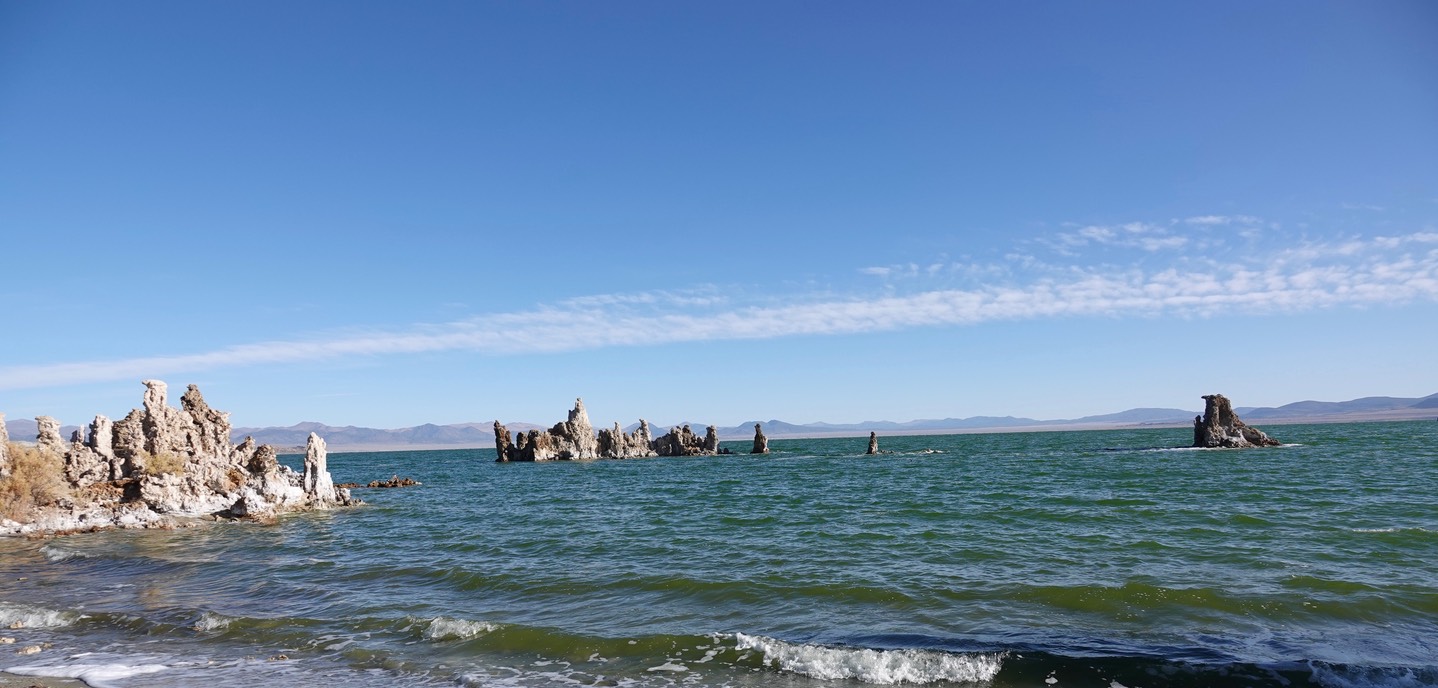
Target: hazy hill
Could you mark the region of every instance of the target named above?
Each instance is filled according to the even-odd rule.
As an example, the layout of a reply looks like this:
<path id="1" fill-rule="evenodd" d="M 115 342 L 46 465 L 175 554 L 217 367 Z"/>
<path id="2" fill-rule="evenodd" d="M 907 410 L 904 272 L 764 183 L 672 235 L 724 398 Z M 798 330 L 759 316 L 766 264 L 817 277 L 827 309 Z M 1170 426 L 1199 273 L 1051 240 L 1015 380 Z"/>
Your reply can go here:
<path id="1" fill-rule="evenodd" d="M 1113 413 L 1063 420 L 1041 420 L 1009 416 L 984 416 L 904 421 L 871 421 L 847 424 L 823 423 L 795 424 L 775 419 L 716 428 L 722 440 L 751 440 L 755 423 L 759 422 L 769 438 L 833 436 L 862 436 L 872 431 L 884 434 L 912 434 L 1017 429 L 1072 429 L 1153 425 L 1187 425 L 1202 409 L 1139 408 Z M 310 431 L 322 435 L 332 449 L 345 450 L 487 447 L 494 445 L 492 423 L 479 422 L 444 425 L 426 424 L 409 428 L 383 429 L 304 422 L 285 427 L 235 428 L 232 434 L 235 442 L 252 435 L 257 442 L 287 448 L 304 446 Z M 1241 407 L 1234 409 L 1244 420 L 1254 422 L 1326 422 L 1438 418 L 1438 393 L 1421 398 L 1369 397 L 1340 402 L 1301 401 L 1277 407 Z M 32 441 L 37 431 L 34 420 L 20 418 L 5 421 L 12 440 Z M 526 423 L 507 423 L 512 433 L 551 426 Z M 681 423 L 672 425 L 655 424 L 650 427 L 656 437 Z M 689 421 L 692 430 L 702 434 L 706 424 Z M 68 438 L 78 425 L 63 426 L 62 437 Z M 635 422 L 623 429 L 630 433 L 639 426 Z"/>
<path id="2" fill-rule="evenodd" d="M 1368 414 L 1415 409 L 1438 408 L 1438 394 L 1420 398 L 1404 398 L 1380 396 L 1368 397 L 1341 402 L 1301 401 L 1277 407 L 1235 408 L 1235 412 L 1245 420 L 1283 419 L 1341 415 Z"/>

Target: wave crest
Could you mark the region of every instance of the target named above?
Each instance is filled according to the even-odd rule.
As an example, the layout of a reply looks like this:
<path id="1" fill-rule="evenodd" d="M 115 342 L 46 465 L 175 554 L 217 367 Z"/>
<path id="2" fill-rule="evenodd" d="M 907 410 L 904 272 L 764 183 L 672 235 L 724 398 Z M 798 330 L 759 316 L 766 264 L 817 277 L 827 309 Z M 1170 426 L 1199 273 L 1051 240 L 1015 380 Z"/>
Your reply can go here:
<path id="1" fill-rule="evenodd" d="M 991 681 L 1000 670 L 1005 654 L 963 654 L 924 650 L 877 650 L 861 648 L 838 648 L 807 644 L 796 644 L 761 636 L 753 636 L 739 633 L 734 636 L 739 650 L 756 650 L 764 655 L 765 662 L 783 670 L 823 680 L 852 679 L 875 684 L 915 683 L 920 684 L 944 681 L 963 683 L 985 683 Z"/>
<path id="2" fill-rule="evenodd" d="M 47 609 L 42 607 L 0 603 L 0 628 L 56 628 L 70 625 L 77 621 L 87 617 L 77 613 Z"/>
<path id="3" fill-rule="evenodd" d="M 441 616 L 430 621 L 424 632 L 424 637 L 431 640 L 464 640 L 495 631 L 500 627 L 496 624 L 480 621 L 472 621 Z"/>

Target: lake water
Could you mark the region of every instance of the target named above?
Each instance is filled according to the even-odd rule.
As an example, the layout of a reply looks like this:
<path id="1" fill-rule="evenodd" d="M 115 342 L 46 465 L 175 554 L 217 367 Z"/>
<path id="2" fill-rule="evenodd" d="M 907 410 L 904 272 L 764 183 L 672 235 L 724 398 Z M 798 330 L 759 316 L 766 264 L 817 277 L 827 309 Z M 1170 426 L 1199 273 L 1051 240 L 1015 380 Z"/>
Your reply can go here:
<path id="1" fill-rule="evenodd" d="M 865 457 L 867 438 L 771 441 L 772 455 L 495 465 L 493 450 L 331 454 L 336 482 L 411 475 L 422 487 L 355 491 L 369 505 L 352 510 L 288 516 L 275 525 L 213 524 L 171 531 L 106 532 L 46 540 L 0 539 L 0 634 L 18 642 L 0 647 L 0 671 L 81 678 L 95 686 L 814 686 L 855 686 L 896 683 L 997 686 L 1438 686 L 1438 422 L 1264 427 L 1287 446 L 1252 450 L 1188 450 L 1189 429 L 881 437 L 882 455 Z M 18 656 L 13 648 L 48 642 L 51 648 Z"/>

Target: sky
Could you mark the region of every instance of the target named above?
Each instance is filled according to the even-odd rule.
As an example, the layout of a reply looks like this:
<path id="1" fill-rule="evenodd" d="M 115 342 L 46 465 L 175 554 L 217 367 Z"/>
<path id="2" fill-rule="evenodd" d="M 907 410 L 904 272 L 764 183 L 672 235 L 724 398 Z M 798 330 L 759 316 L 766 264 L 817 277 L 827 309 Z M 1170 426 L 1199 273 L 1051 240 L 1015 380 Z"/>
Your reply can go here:
<path id="1" fill-rule="evenodd" d="M 168 381 L 173 405 L 190 382 L 240 427 L 306 422 L 383 427 L 491 421 L 553 423 L 581 396 L 595 422 L 851 422 L 1001 415 L 1057 420 L 1147 406 L 1201 410 L 1201 394 L 1224 393 L 1241 406 L 1438 393 L 1438 6 L 1430 2 L 468 2 L 0 2 L 0 408 L 11 420 L 47 414 L 73 425 L 140 405 L 143 378 Z"/>

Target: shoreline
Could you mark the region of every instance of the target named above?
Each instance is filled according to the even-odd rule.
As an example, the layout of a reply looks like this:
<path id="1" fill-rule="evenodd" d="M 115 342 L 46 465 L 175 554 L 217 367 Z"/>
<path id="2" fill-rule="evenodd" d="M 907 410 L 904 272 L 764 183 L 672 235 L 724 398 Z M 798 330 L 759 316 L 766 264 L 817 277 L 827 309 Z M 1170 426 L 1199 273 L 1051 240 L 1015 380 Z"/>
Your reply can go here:
<path id="1" fill-rule="evenodd" d="M 89 688 L 88 684 L 75 679 L 40 676 L 29 676 L 10 673 L 4 670 L 0 670 L 0 688 Z"/>

